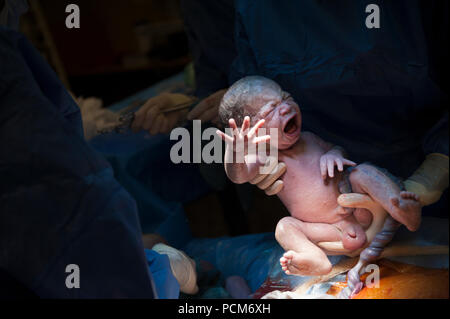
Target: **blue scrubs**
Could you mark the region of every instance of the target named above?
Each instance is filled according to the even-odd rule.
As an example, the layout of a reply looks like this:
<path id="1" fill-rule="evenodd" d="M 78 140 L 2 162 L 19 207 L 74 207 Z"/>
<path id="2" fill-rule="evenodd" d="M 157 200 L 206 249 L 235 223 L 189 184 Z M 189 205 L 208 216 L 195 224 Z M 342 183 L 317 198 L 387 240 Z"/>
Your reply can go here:
<path id="1" fill-rule="evenodd" d="M 181 0 L 181 7 L 186 31 L 188 38 L 195 69 L 196 90 L 195 95 L 200 98 L 204 98 L 217 91 L 228 87 L 228 76 L 231 64 L 236 55 L 236 49 L 234 43 L 234 18 L 235 14 L 233 0 Z"/>
<path id="2" fill-rule="evenodd" d="M 22 35 L 0 26 L 0 238 L 0 277 L 14 278 L 16 283 L 40 297 L 59 298 L 151 298 L 156 296 L 141 238 L 141 231 L 134 200 L 115 179 L 110 165 L 84 141 L 79 109 L 47 63 Z M 75 263 L 80 271 L 80 288 L 67 288 L 66 283 L 66 266 Z M 1 290 L 16 291 L 2 284 Z"/>
<path id="3" fill-rule="evenodd" d="M 439 13 L 422 10 L 418 1 L 322 1 L 310 0 L 294 2 L 283 0 L 243 1 L 238 0 L 236 4 L 237 16 L 236 30 L 238 54 L 233 66 L 232 81 L 251 74 L 263 75 L 276 81 L 297 100 L 303 115 L 303 128 L 312 131 L 326 140 L 345 147 L 353 159 L 359 162 L 368 160 L 388 169 L 395 175 L 407 177 L 421 164 L 427 152 L 437 152 L 448 154 L 448 116 L 446 88 L 436 75 L 439 55 L 431 55 L 429 42 L 440 38 L 430 39 L 427 32 L 429 25 L 424 23 L 425 16 Z M 371 2 L 380 6 L 380 29 L 369 29 L 364 25 L 367 14 L 364 9 Z M 436 25 L 443 20 L 448 11 L 432 18 Z M 445 42 L 438 42 L 444 51 L 439 53 L 445 56 Z M 428 135 L 434 127 L 436 135 L 430 140 Z M 449 31 L 437 29 L 434 33 L 441 34 Z"/>
<path id="4" fill-rule="evenodd" d="M 125 134 L 98 135 L 88 142 L 94 149 L 102 154 L 110 163 L 114 171 L 114 176 L 119 182 L 136 201 L 142 233 L 157 233 L 164 237 L 170 245 L 176 248 L 182 248 L 192 237 L 187 219 L 184 212 L 183 204 L 197 198 L 210 191 L 210 188 L 199 173 L 197 164 L 189 164 L 185 163 L 175 164 L 170 160 L 170 150 L 175 141 L 171 141 L 167 135 L 150 136 L 144 132 L 136 134 L 129 132 Z"/>
<path id="5" fill-rule="evenodd" d="M 163 236 L 171 246 L 181 249 L 192 237 L 182 205 L 196 199 L 214 190 L 222 190 L 230 184 L 224 172 L 222 164 L 206 164 L 202 163 L 174 164 L 170 158 L 170 148 L 178 141 L 171 141 L 168 135 L 149 136 L 144 132 L 137 133 L 113 134 L 93 137 L 89 144 L 107 158 L 114 170 L 115 177 L 136 200 L 143 233 L 157 233 Z M 182 0 L 181 7 L 186 31 L 194 63 L 196 82 L 196 97 L 203 98 L 228 86 L 228 76 L 231 64 L 235 56 L 234 35 L 234 9 L 232 0 Z M 147 99 L 148 95 L 141 95 L 135 99 Z M 192 122 L 187 127 L 192 137 Z M 202 123 L 202 129 L 206 128 L 211 123 Z M 242 188 L 241 184 L 237 186 L 238 190 Z M 203 146 L 208 141 L 202 141 Z"/>
<path id="6" fill-rule="evenodd" d="M 303 118 L 303 129 L 314 132 L 325 140 L 344 147 L 349 153 L 352 160 L 359 162 L 369 161 L 388 170 L 396 176 L 407 178 L 418 168 L 427 154 L 434 152 L 448 154 L 448 80 L 448 43 L 448 2 L 426 1 L 364 1 L 360 0 L 328 1 L 307 0 L 303 1 L 272 0 L 252 1 L 236 0 L 236 45 L 238 52 L 232 68 L 231 83 L 244 76 L 258 74 L 272 79 L 293 96 L 299 104 Z M 380 29 L 368 29 L 365 25 L 366 14 L 365 9 L 369 3 L 376 3 L 380 9 Z M 439 211 L 447 211 L 448 201 L 444 195 Z"/>
<path id="7" fill-rule="evenodd" d="M 148 261 L 150 271 L 152 274 L 157 297 L 160 299 L 178 299 L 180 292 L 180 287 L 178 282 L 174 276 L 171 270 L 170 263 L 168 256 L 163 254 L 160 254 L 153 250 L 145 249 L 146 256 Z"/>

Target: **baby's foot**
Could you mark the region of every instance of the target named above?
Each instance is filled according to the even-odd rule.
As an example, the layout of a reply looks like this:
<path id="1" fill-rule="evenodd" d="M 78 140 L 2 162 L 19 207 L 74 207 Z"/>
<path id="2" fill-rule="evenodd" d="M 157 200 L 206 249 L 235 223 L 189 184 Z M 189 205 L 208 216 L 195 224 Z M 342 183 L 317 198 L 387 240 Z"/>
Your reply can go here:
<path id="1" fill-rule="evenodd" d="M 326 256 L 324 257 L 320 255 L 307 253 L 300 253 L 290 250 L 283 255 L 280 259 L 280 264 L 283 270 L 288 275 L 300 275 L 304 276 L 321 275 L 328 273 L 331 269 L 331 264 Z"/>
<path id="2" fill-rule="evenodd" d="M 411 231 L 415 231 L 419 228 L 421 220 L 421 205 L 419 201 L 419 197 L 416 193 L 405 191 L 401 191 L 399 197 L 393 197 L 390 199 L 392 206 L 392 216 L 397 220 L 403 224 Z"/>

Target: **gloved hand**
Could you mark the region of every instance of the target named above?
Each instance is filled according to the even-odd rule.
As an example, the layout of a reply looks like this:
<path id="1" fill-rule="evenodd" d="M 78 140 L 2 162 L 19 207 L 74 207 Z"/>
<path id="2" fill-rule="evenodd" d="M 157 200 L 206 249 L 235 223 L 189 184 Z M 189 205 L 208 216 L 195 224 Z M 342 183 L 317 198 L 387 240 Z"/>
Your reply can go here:
<path id="1" fill-rule="evenodd" d="M 255 185 L 259 188 L 265 191 L 266 194 L 270 196 L 276 194 L 282 190 L 284 185 L 283 186 L 283 181 L 278 179 L 286 172 L 286 167 L 285 163 L 276 161 L 272 158 L 268 158 L 266 164 L 268 165 L 267 170 L 268 174 L 263 174 L 259 173 L 249 182 Z"/>
<path id="2" fill-rule="evenodd" d="M 225 93 L 227 89 L 222 89 L 212 94 L 198 103 L 189 113 L 187 117 L 189 121 L 190 120 L 200 119 L 203 122 L 211 121 L 213 124 L 218 125 L 219 121 L 218 112 L 221 100 Z"/>
<path id="3" fill-rule="evenodd" d="M 419 200 L 422 206 L 430 205 L 438 201 L 442 194 L 449 184 L 449 157 L 445 155 L 437 153 L 433 153 L 428 155 L 420 167 L 416 170 L 412 176 L 407 179 L 404 183 L 406 190 L 414 193 L 419 196 Z M 349 194 L 339 195 L 338 202 L 342 207 L 366 208 L 363 202 L 355 199 L 351 201 L 347 200 Z"/>
<path id="4" fill-rule="evenodd" d="M 155 97 L 149 99 L 135 114 L 135 118 L 131 126 L 132 130 L 135 132 L 142 130 L 147 130 L 152 135 L 160 133 L 168 133 L 181 121 L 186 118 L 189 109 L 184 109 L 164 114 L 161 111 L 183 103 L 193 102 L 193 98 L 184 94 L 176 93 L 163 93 Z"/>
<path id="5" fill-rule="evenodd" d="M 197 283 L 197 275 L 196 270 L 195 261 L 193 260 L 183 252 L 170 246 L 161 243 L 157 243 L 159 244 L 154 245 L 152 249 L 158 253 L 167 255 L 169 259 L 172 272 L 174 276 L 177 280 L 179 284 L 180 289 L 183 293 L 190 294 L 196 294 L 199 289 Z"/>
<path id="6" fill-rule="evenodd" d="M 449 184 L 449 157 L 443 154 L 437 153 L 433 153 L 428 155 L 422 164 L 404 183 L 406 190 L 419 195 L 419 199 L 422 206 L 426 206 L 434 203 L 438 201 L 442 194 Z"/>
<path id="7" fill-rule="evenodd" d="M 83 125 L 84 135 L 86 140 L 89 140 L 99 134 L 99 130 L 100 131 L 116 125 L 120 116 L 116 113 L 111 111 L 103 107 L 103 102 L 101 99 L 94 97 L 90 97 L 86 98 L 80 97 L 76 98 L 71 92 L 72 97 L 78 105 L 80 109 Z"/>

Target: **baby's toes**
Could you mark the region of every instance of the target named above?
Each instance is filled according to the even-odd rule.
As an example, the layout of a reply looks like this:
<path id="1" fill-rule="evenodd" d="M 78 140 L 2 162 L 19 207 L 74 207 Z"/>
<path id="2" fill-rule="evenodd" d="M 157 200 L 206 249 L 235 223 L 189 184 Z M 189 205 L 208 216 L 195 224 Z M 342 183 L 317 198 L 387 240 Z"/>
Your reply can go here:
<path id="1" fill-rule="evenodd" d="M 400 194 L 400 196 L 404 199 L 410 199 L 418 201 L 419 200 L 419 196 L 416 194 L 412 192 L 404 191 L 403 190 Z"/>
<path id="2" fill-rule="evenodd" d="M 290 264 L 291 260 L 291 258 L 287 258 L 283 256 L 283 257 L 280 258 L 280 264 L 285 267 L 286 267 Z"/>
<path id="3" fill-rule="evenodd" d="M 283 254 L 283 257 L 287 259 L 287 261 L 293 260 L 292 259 L 294 256 L 295 252 L 291 250 L 288 251 Z"/>
<path id="4" fill-rule="evenodd" d="M 282 270 L 286 273 L 284 274 L 291 275 L 292 273 L 291 268 L 291 264 L 295 253 L 293 252 L 295 251 L 289 251 L 285 253 L 284 254 L 282 258 L 284 262 L 285 261 L 283 265 L 282 263 Z"/>

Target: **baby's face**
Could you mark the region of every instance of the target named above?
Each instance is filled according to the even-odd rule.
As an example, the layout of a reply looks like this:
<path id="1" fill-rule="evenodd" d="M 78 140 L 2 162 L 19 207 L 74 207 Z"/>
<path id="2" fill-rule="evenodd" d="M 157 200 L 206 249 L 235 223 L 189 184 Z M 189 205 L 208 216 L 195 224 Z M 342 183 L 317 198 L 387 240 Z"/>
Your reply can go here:
<path id="1" fill-rule="evenodd" d="M 255 112 L 256 114 L 254 123 L 263 118 L 265 121 L 264 127 L 268 129 L 273 128 L 278 128 L 278 149 L 282 150 L 290 148 L 291 146 L 295 144 L 300 136 L 301 126 L 301 113 L 298 105 L 287 92 L 282 91 L 280 87 L 275 85 L 273 86 L 265 86 L 263 90 L 256 96 L 252 100 L 251 107 Z M 270 130 L 266 133 L 269 134 Z"/>

